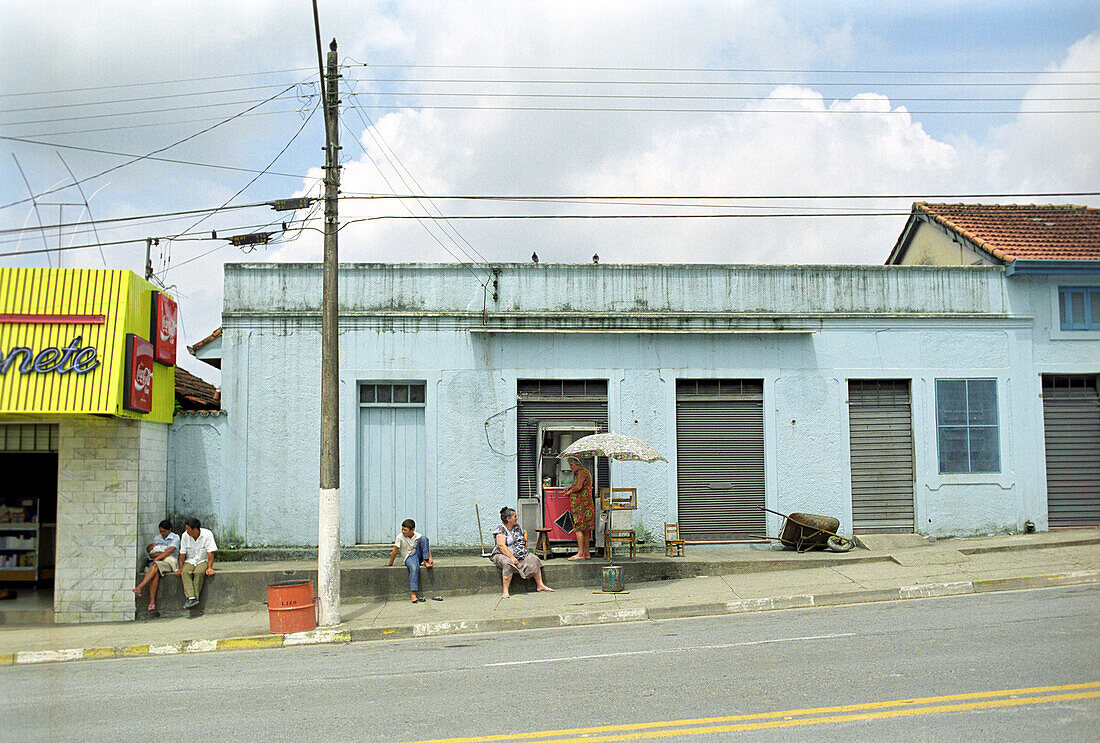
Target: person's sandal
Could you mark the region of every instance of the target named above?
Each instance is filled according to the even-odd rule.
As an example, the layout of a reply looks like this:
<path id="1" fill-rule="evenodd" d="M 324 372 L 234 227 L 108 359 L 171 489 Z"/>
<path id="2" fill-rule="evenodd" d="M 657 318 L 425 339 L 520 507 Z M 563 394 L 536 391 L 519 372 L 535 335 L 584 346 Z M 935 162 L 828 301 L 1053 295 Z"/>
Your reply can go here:
<path id="1" fill-rule="evenodd" d="M 154 603 L 150 603 L 147 607 L 147 611 L 152 612 L 156 611 L 156 606 Z"/>

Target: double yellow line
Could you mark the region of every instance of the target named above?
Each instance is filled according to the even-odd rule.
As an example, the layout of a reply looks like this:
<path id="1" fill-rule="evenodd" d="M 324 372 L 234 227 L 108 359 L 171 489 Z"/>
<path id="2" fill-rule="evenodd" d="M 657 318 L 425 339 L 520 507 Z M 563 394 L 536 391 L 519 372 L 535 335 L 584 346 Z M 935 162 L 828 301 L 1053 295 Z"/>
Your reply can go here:
<path id="1" fill-rule="evenodd" d="M 524 741 L 542 743 L 603 743 L 683 737 L 728 732 L 805 726 L 1012 707 L 1087 699 L 1100 698 L 1100 682 L 1001 690 L 826 707 L 778 711 L 764 713 L 553 730 L 525 733 L 434 739 L 417 743 L 489 743 L 505 741 Z"/>

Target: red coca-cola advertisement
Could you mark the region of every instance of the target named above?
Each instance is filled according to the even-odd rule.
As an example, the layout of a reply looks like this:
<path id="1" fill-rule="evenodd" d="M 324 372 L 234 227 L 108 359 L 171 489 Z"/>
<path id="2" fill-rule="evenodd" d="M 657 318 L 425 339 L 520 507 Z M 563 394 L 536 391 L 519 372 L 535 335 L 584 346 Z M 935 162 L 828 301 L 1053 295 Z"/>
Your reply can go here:
<path id="1" fill-rule="evenodd" d="M 155 291 L 152 294 L 152 324 L 150 336 L 154 347 L 154 357 L 157 362 L 170 366 L 175 366 L 177 339 L 177 325 L 178 307 L 175 301 L 163 293 Z"/>
<path id="2" fill-rule="evenodd" d="M 154 357 L 153 344 L 134 334 L 126 334 L 126 357 L 124 399 L 123 404 L 124 408 L 143 413 L 151 413 L 153 398 L 152 390 Z"/>

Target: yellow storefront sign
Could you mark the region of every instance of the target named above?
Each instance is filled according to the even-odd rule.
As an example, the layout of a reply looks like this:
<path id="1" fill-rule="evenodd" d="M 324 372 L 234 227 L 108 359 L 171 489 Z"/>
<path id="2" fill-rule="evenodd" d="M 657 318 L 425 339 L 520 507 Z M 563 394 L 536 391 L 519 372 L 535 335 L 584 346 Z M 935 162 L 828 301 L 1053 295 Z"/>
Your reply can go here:
<path id="1" fill-rule="evenodd" d="M 101 269 L 32 269 L 0 268 L 0 415 L 80 415 L 99 414 L 171 423 L 174 405 L 174 364 L 175 342 L 175 303 L 130 271 Z"/>

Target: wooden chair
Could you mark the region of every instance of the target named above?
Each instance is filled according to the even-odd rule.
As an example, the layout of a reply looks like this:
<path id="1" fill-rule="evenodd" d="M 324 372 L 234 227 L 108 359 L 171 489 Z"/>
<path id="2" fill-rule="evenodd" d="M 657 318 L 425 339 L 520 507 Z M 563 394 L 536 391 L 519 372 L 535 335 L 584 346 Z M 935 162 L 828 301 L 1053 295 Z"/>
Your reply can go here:
<path id="1" fill-rule="evenodd" d="M 664 524 L 665 534 L 665 542 L 666 556 L 673 557 L 677 556 L 684 557 L 684 540 L 680 538 L 678 522 L 674 523 L 666 523 Z"/>
<path id="2" fill-rule="evenodd" d="M 600 493 L 601 510 L 609 512 L 608 522 L 604 530 L 604 550 L 609 553 L 612 543 L 628 544 L 631 559 L 636 558 L 637 541 L 632 512 L 637 509 L 637 490 L 633 488 L 601 488 Z"/>

